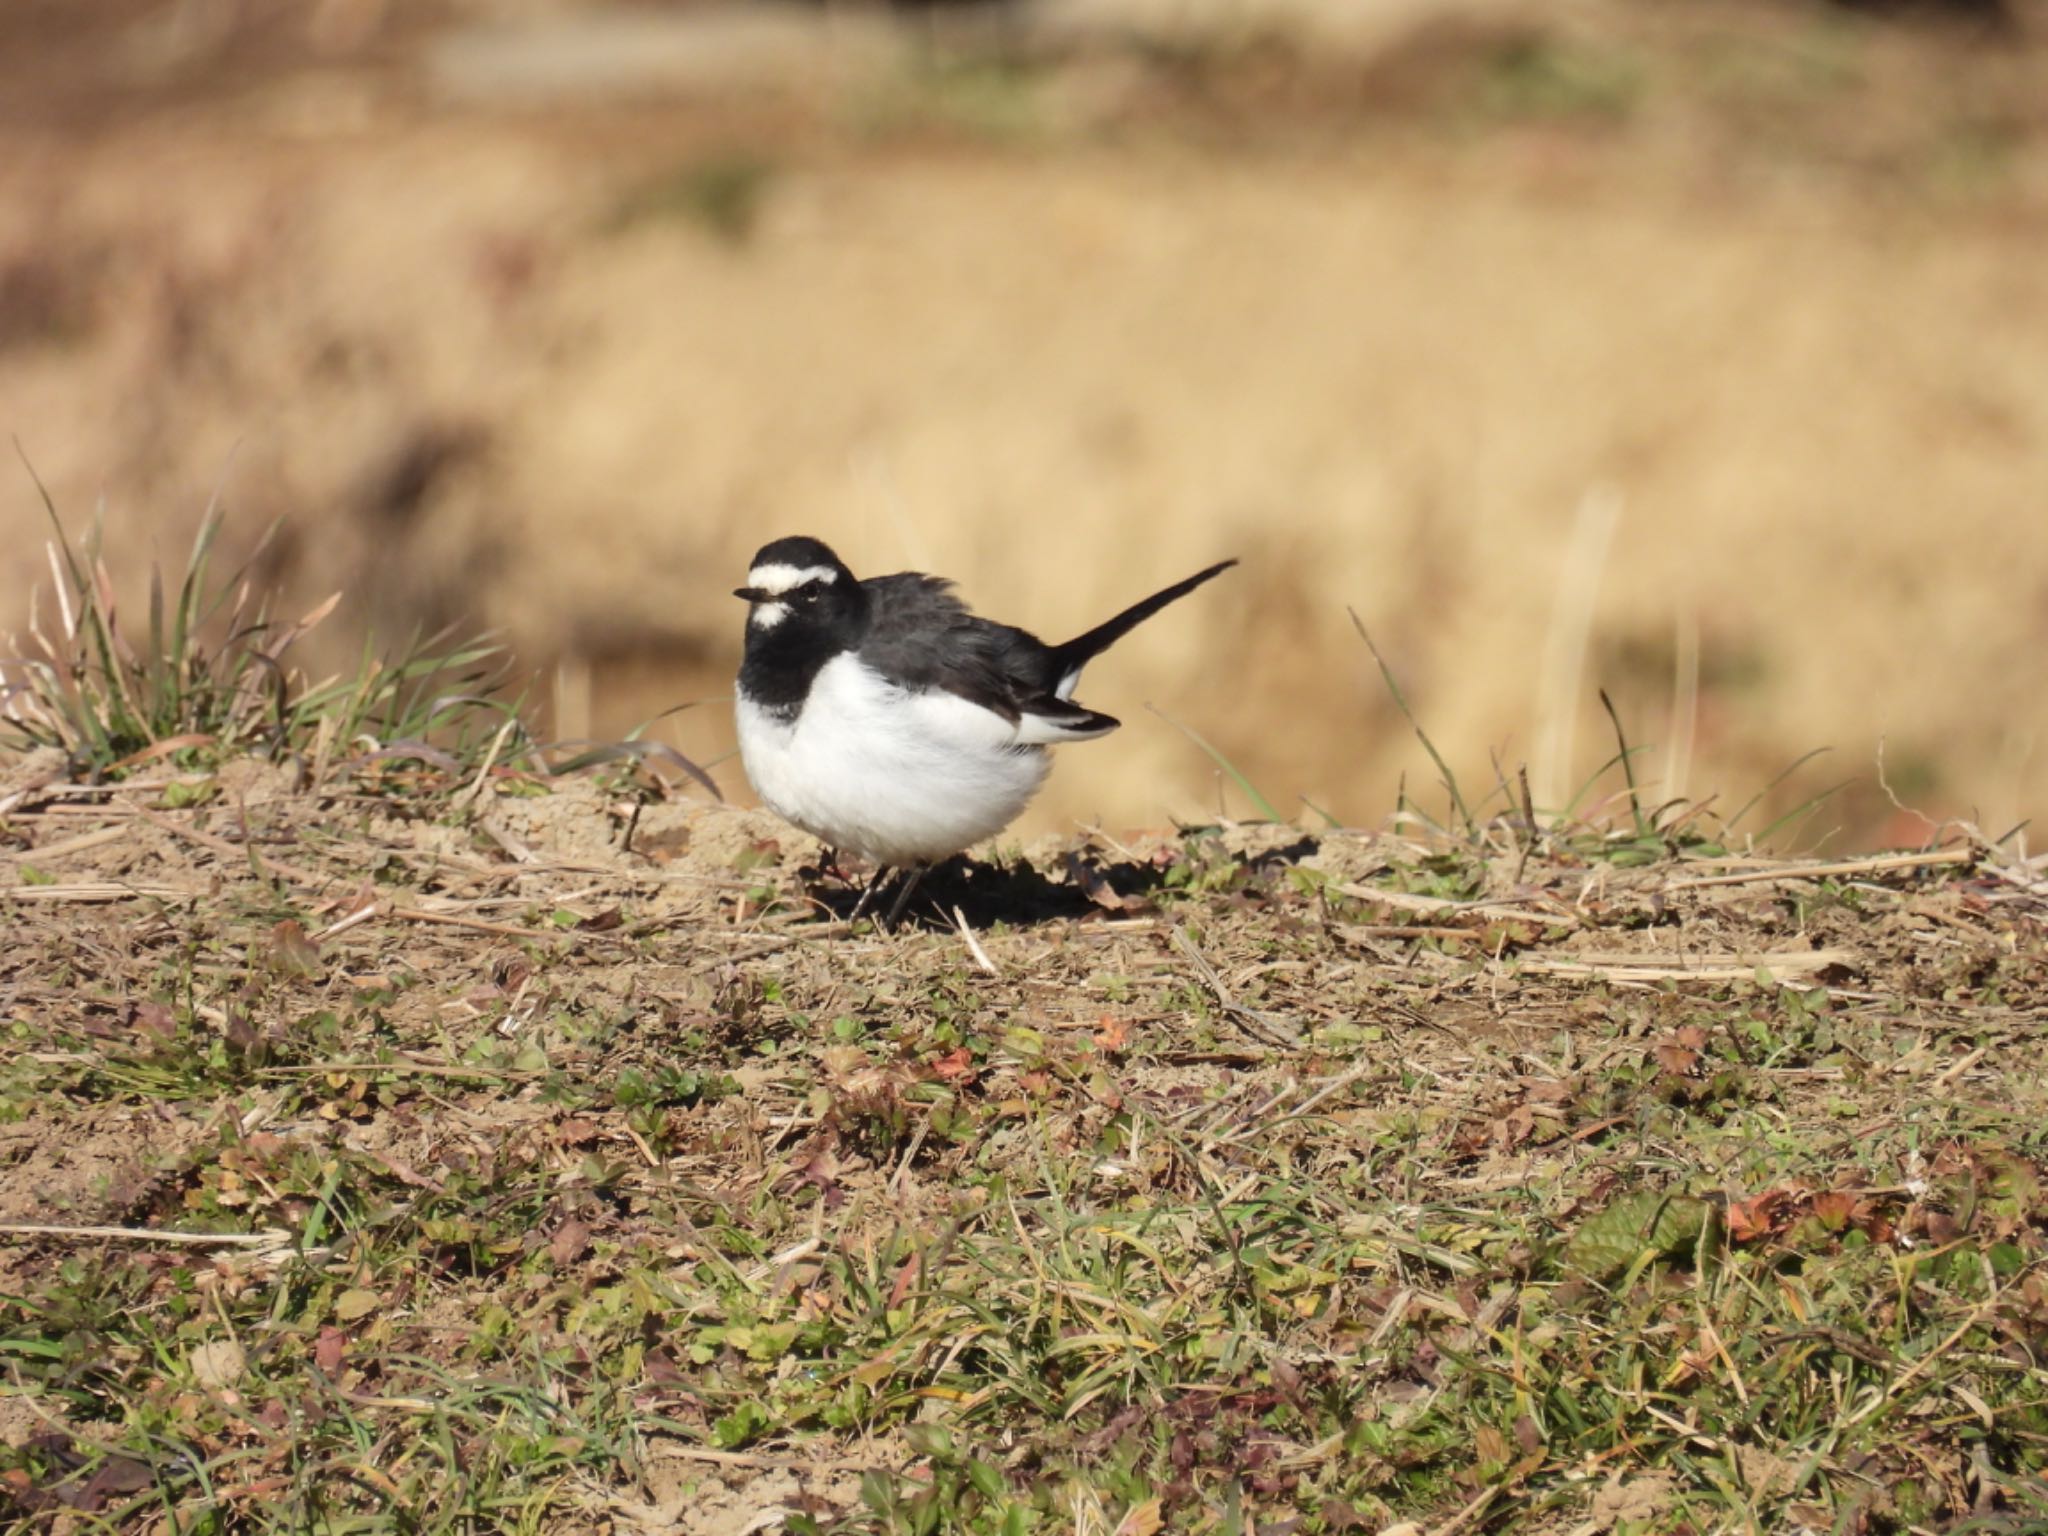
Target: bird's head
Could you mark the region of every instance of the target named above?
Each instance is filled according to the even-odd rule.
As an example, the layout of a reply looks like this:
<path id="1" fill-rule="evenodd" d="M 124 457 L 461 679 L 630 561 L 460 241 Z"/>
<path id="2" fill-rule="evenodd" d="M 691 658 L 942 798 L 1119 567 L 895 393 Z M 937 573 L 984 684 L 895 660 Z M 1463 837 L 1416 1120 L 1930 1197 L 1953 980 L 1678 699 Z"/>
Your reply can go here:
<path id="1" fill-rule="evenodd" d="M 746 585 L 735 589 L 735 595 L 751 603 L 748 621 L 750 639 L 787 625 L 809 632 L 833 631 L 852 622 L 861 610 L 862 596 L 853 574 L 827 545 L 806 535 L 781 538 L 763 547 L 750 563 Z"/>

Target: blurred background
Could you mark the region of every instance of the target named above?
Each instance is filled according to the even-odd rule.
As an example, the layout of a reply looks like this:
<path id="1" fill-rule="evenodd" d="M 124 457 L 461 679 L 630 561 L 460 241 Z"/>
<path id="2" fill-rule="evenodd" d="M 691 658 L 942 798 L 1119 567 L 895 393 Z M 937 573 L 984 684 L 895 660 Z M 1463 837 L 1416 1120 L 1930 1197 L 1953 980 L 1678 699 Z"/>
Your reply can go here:
<path id="1" fill-rule="evenodd" d="M 1834 750 L 1772 791 L 1746 830 L 1848 778 L 1797 836 L 1838 850 L 1925 837 L 1928 817 L 1972 816 L 1994 837 L 2048 802 L 2048 9 L 2038 0 L 1856 5 L 1807 0 L 1019 0 L 913 5 L 706 0 L 5 0 L 0 17 L 0 419 L 76 531 L 100 514 L 116 579 L 138 599 L 152 557 L 176 566 L 217 488 L 234 553 L 284 519 L 257 572 L 297 609 L 345 591 L 320 641 L 344 665 L 367 626 L 389 640 L 449 622 L 501 631 L 556 733 L 613 737 L 679 702 L 728 698 L 743 616 L 729 593 L 759 543 L 797 530 L 827 538 L 860 573 L 919 567 L 953 575 L 979 610 L 1058 639 L 1217 557 L 1244 568 L 1148 625 L 1090 671 L 1085 699 L 1127 721 L 1112 742 L 1069 749 L 1026 829 L 1140 826 L 1250 806 L 1169 717 L 1201 733 L 1279 808 L 1377 822 L 1403 783 L 1430 810 L 1444 798 L 1346 609 L 1356 612 L 1474 800 L 1526 761 L 1539 805 L 1562 807 L 1615 748 L 1596 690 L 1612 695 L 1652 798 L 1714 795 L 1731 812 L 1809 748 Z M 45 516 L 27 468 L 0 465 L 0 634 L 49 601 Z M 709 702 L 656 732 L 704 761 L 731 750 L 729 709 Z M 715 772 L 746 799 L 736 758 Z"/>

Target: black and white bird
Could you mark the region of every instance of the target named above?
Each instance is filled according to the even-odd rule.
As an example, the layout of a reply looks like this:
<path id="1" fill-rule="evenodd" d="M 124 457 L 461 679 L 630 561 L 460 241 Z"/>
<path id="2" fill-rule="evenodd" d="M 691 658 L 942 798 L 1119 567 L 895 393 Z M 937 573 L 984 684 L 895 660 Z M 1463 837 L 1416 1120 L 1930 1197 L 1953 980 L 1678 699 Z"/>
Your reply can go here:
<path id="1" fill-rule="evenodd" d="M 974 616 L 943 579 L 911 571 L 859 580 L 823 542 L 802 536 L 779 539 L 759 550 L 737 595 L 750 604 L 736 698 L 737 737 L 747 775 L 767 808 L 836 849 L 860 855 L 879 867 L 853 915 L 865 910 L 892 869 L 907 871 L 887 919 L 893 926 L 926 868 L 999 832 L 1022 811 L 1050 772 L 1049 746 L 1104 736 L 1120 722 L 1072 700 L 1083 666 L 1134 627 L 1236 563 L 1225 560 L 1148 597 L 1063 645 L 1048 645 L 1021 629 Z"/>

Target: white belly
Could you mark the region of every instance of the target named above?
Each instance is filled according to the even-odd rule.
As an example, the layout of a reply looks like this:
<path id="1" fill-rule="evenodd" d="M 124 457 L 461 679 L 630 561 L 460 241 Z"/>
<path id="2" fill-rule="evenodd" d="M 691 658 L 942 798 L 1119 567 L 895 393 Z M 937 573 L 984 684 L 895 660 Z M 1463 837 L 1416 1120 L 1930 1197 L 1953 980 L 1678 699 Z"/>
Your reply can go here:
<path id="1" fill-rule="evenodd" d="M 1018 728 L 991 711 L 945 692 L 910 693 L 890 685 L 846 654 L 823 666 L 796 721 L 785 724 L 741 693 L 736 706 L 739 745 L 747 774 L 764 805 L 831 846 L 889 866 L 926 863 L 950 856 L 1001 831 L 1023 810 L 1050 770 L 1046 748 L 1018 742 Z"/>

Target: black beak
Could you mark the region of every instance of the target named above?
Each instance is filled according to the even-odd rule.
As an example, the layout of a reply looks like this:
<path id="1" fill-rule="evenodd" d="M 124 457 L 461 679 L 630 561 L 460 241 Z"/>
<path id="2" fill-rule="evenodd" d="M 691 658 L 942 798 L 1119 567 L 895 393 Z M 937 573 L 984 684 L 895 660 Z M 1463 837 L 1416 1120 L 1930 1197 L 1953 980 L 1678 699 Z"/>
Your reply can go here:
<path id="1" fill-rule="evenodd" d="M 770 594 L 759 589 L 746 587 L 734 589 L 733 595 L 751 603 L 756 603 L 770 600 Z"/>

